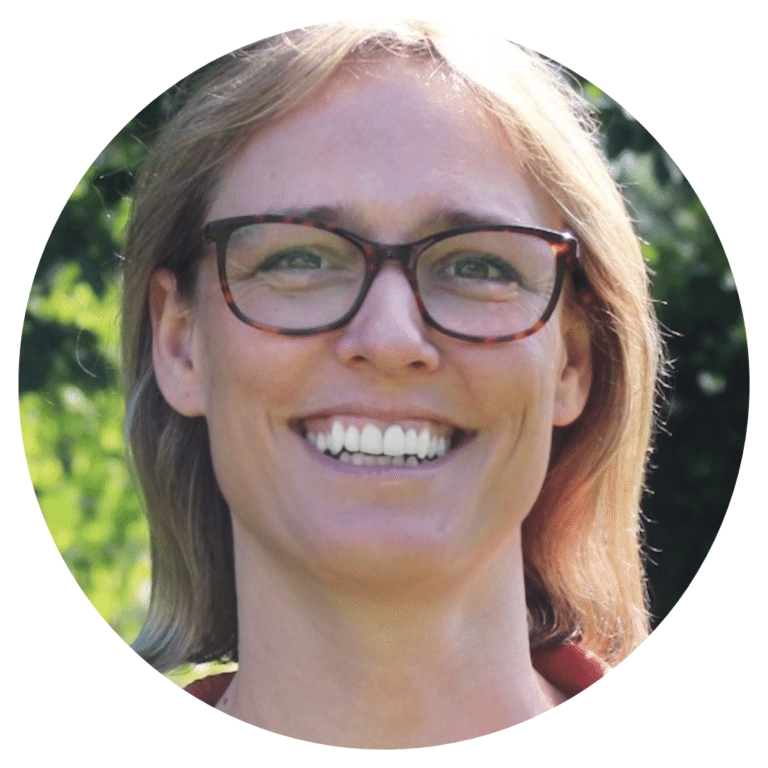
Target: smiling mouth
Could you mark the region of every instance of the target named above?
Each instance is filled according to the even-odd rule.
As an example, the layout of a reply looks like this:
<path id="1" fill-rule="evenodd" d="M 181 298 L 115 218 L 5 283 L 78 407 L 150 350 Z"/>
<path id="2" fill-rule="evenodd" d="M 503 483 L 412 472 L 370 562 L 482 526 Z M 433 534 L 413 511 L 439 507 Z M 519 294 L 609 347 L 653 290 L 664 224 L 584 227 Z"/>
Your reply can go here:
<path id="1" fill-rule="evenodd" d="M 416 467 L 439 460 L 466 443 L 473 435 L 446 424 L 440 424 L 418 420 L 387 423 L 347 419 L 335 417 L 310 419 L 297 425 L 297 432 L 313 449 L 340 462 L 361 466 L 398 467 Z"/>

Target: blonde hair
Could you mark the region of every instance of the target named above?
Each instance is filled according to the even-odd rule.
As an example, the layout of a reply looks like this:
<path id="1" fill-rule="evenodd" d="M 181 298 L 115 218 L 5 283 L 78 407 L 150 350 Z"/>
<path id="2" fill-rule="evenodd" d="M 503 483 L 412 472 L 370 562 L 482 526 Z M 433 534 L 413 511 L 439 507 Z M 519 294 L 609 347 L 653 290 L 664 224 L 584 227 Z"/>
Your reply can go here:
<path id="1" fill-rule="evenodd" d="M 572 426 L 556 430 L 551 461 L 544 487 L 522 530 L 531 647 L 535 648 L 570 640 L 614 663 L 624 658 L 648 633 L 641 553 L 640 501 L 653 422 L 655 391 L 663 353 L 649 298 L 647 273 L 624 201 L 606 169 L 590 109 L 554 66 L 529 51 L 503 40 L 473 39 L 424 23 L 368 24 L 344 22 L 299 30 L 256 43 L 219 60 L 153 145 L 137 183 L 125 254 L 123 322 L 123 357 L 128 400 L 127 429 L 134 466 L 141 485 L 150 528 L 153 575 L 149 611 L 135 648 L 158 669 L 238 655 L 231 522 L 213 472 L 205 420 L 182 417 L 165 402 L 154 379 L 147 293 L 151 272 L 160 266 L 176 271 L 181 290 L 191 293 L 201 244 L 200 231 L 214 188 L 229 163 L 261 127 L 282 116 L 319 90 L 344 62 L 396 55 L 423 60 L 463 84 L 481 108 L 496 116 L 528 171 L 551 197 L 582 244 L 584 279 L 592 302 L 575 310 L 586 314 L 592 333 L 595 378 L 585 412 Z M 571 286 L 567 301 L 576 307 L 576 291 Z"/>

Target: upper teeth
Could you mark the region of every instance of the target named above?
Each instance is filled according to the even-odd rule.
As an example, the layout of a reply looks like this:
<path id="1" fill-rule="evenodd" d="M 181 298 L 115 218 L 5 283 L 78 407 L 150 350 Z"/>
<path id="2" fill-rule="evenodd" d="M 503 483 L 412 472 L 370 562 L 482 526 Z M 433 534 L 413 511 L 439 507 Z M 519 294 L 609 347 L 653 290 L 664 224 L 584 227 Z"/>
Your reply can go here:
<path id="1" fill-rule="evenodd" d="M 329 431 L 308 432 L 308 439 L 322 452 L 328 452 L 335 456 L 345 450 L 351 454 L 360 453 L 371 455 L 381 455 L 394 457 L 412 455 L 420 459 L 440 457 L 446 454 L 449 446 L 449 437 L 433 435 L 428 426 L 418 430 L 413 427 L 406 429 L 399 424 L 391 424 L 382 431 L 378 426 L 372 423 L 365 424 L 361 429 L 355 425 L 344 426 L 340 420 L 334 420 Z"/>

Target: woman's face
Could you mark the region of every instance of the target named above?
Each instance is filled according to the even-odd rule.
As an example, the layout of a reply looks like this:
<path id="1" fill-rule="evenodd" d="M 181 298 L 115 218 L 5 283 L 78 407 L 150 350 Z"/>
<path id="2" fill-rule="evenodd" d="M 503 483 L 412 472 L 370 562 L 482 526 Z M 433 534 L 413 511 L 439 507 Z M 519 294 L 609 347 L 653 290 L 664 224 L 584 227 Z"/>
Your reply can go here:
<path id="1" fill-rule="evenodd" d="M 581 413 L 590 385 L 589 341 L 583 325 L 558 310 L 543 330 L 524 340 L 485 346 L 448 337 L 425 325 L 400 266 L 385 263 L 357 316 L 340 330 L 302 337 L 276 335 L 246 326 L 230 312 L 220 291 L 213 254 L 202 262 L 196 299 L 191 310 L 175 295 L 171 275 L 157 272 L 151 288 L 157 377 L 168 401 L 180 412 L 207 418 L 216 477 L 232 512 L 237 547 L 247 541 L 272 563 L 327 579 L 450 579 L 486 561 L 506 545 L 517 546 L 520 525 L 539 494 L 547 470 L 553 425 L 567 425 Z M 462 90 L 418 64 L 392 58 L 370 67 L 371 72 L 345 70 L 308 103 L 258 134 L 222 177 L 206 220 L 242 215 L 332 209 L 336 224 L 385 244 L 412 241 L 473 218 L 562 229 L 564 225 L 555 208 L 530 180 L 496 124 Z M 439 439 L 462 435 L 461 445 L 440 459 L 413 466 L 371 466 L 342 462 L 321 454 L 306 435 L 347 433 L 351 427 L 374 434 L 394 425 Z"/>

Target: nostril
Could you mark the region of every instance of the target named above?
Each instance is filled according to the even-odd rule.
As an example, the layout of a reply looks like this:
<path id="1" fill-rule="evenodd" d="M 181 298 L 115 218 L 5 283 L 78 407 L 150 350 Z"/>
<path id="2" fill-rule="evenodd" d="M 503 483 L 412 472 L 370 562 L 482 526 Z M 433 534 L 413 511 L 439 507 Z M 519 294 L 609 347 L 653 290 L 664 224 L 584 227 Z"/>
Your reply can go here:
<path id="1" fill-rule="evenodd" d="M 425 373 L 436 370 L 439 364 L 439 352 L 423 333 L 423 329 L 385 324 L 373 321 L 370 317 L 359 316 L 343 329 L 336 345 L 337 352 L 343 363 L 356 366 L 371 366 L 387 373 L 402 371 Z"/>

